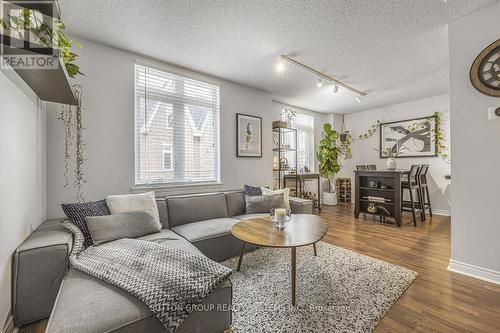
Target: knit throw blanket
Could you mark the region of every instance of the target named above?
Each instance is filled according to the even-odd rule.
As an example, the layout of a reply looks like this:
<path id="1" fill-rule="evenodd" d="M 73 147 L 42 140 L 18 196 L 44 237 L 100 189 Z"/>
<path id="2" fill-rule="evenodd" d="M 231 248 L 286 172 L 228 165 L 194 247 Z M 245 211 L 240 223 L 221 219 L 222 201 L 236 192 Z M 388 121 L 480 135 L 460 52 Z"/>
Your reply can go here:
<path id="1" fill-rule="evenodd" d="M 173 332 L 189 314 L 188 310 L 199 303 L 222 282 L 230 276 L 232 270 L 203 256 L 180 250 L 166 245 L 135 239 L 121 239 L 97 246 L 91 246 L 82 251 L 83 235 L 78 228 L 68 221 L 64 221 L 63 225 L 75 235 L 73 251 L 70 255 L 70 262 L 73 267 L 115 286 L 125 291 L 139 299 L 152 311 L 165 327 L 168 332 Z"/>

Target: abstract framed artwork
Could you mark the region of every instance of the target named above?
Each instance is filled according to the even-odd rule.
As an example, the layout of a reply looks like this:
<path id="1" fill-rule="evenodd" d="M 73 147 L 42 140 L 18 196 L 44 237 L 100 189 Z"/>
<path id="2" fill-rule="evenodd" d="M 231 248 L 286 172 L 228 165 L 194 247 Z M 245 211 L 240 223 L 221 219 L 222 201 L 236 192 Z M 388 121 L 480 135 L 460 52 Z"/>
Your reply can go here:
<path id="1" fill-rule="evenodd" d="M 237 131 L 236 136 L 237 143 L 236 144 L 236 153 L 237 157 L 245 157 L 262 158 L 262 119 L 261 117 L 237 113 L 236 116 L 236 127 Z"/>
<path id="2" fill-rule="evenodd" d="M 386 158 L 382 152 L 389 148 L 400 153 L 397 157 L 433 157 L 437 156 L 437 149 L 434 137 L 436 128 L 436 116 L 430 116 L 428 117 L 419 118 L 380 124 L 380 158 Z"/>

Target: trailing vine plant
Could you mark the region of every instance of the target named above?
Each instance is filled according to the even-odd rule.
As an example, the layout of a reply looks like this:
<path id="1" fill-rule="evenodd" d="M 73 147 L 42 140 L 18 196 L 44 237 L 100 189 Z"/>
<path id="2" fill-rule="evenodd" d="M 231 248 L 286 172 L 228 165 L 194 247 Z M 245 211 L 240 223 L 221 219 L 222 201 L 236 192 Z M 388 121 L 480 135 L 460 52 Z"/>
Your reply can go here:
<path id="1" fill-rule="evenodd" d="M 82 187 L 86 182 L 84 178 L 83 166 L 85 161 L 84 153 L 83 130 L 84 130 L 82 120 L 82 102 L 83 102 L 81 85 L 74 85 L 73 88 L 77 102 L 76 106 L 62 105 L 59 119 L 63 122 L 65 135 L 64 166 L 65 187 L 69 186 L 71 152 L 71 148 L 75 143 L 75 164 L 73 185 L 77 192 L 76 197 L 79 202 L 84 202 L 84 197 Z"/>
<path id="2" fill-rule="evenodd" d="M 36 37 L 35 41 L 40 45 L 45 47 L 54 49 L 58 51 L 64 63 L 68 75 L 73 78 L 77 75 L 84 75 L 80 70 L 79 66 L 75 63 L 78 55 L 71 51 L 73 46 L 82 47 L 77 41 L 69 39 L 64 33 L 65 25 L 61 20 L 55 20 L 50 24 L 43 21 L 36 11 L 24 8 L 20 11 L 19 15 L 15 16 L 11 15 L 7 15 L 0 19 L 0 27 L 6 30 L 17 33 L 19 39 L 24 40 L 29 36 Z"/>
<path id="3" fill-rule="evenodd" d="M 373 135 L 374 134 L 381 123 L 380 119 L 379 121 L 378 119 L 375 124 L 374 124 L 364 133 L 358 136 L 359 139 L 367 139 Z"/>
<path id="4" fill-rule="evenodd" d="M 441 116 L 439 112 L 435 112 L 434 114 L 435 120 L 435 129 L 431 130 L 434 132 L 434 141 L 436 146 L 437 152 L 436 150 L 437 155 L 446 160 L 449 156 L 446 152 L 447 148 L 444 141 L 445 140 L 444 135 L 442 128 L 442 125 Z"/>

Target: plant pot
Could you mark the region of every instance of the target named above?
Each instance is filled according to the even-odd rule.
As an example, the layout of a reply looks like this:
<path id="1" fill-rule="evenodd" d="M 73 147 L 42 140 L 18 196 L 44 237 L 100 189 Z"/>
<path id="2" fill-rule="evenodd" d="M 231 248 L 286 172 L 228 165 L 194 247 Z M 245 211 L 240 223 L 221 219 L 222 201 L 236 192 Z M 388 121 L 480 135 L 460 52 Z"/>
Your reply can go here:
<path id="1" fill-rule="evenodd" d="M 349 134 L 349 132 L 345 132 L 340 134 L 340 139 L 342 143 L 346 141 L 347 141 Z"/>
<path id="2" fill-rule="evenodd" d="M 329 206 L 335 206 L 338 204 L 337 197 L 336 193 L 324 192 L 323 193 L 323 204 Z"/>
<path id="3" fill-rule="evenodd" d="M 387 169 L 390 170 L 396 170 L 397 168 L 397 163 L 395 159 L 393 158 L 388 158 L 386 164 Z"/>

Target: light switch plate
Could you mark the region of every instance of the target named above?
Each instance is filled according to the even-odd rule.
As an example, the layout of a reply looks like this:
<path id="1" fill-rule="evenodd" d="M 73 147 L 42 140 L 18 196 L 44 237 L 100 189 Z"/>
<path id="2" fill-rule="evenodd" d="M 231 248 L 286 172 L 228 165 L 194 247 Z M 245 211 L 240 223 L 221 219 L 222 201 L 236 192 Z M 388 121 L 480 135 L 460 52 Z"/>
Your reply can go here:
<path id="1" fill-rule="evenodd" d="M 500 120 L 500 115 L 497 115 L 496 110 L 499 109 L 500 109 L 500 106 L 496 106 L 492 107 L 489 107 L 488 110 L 488 119 L 491 120 Z"/>

